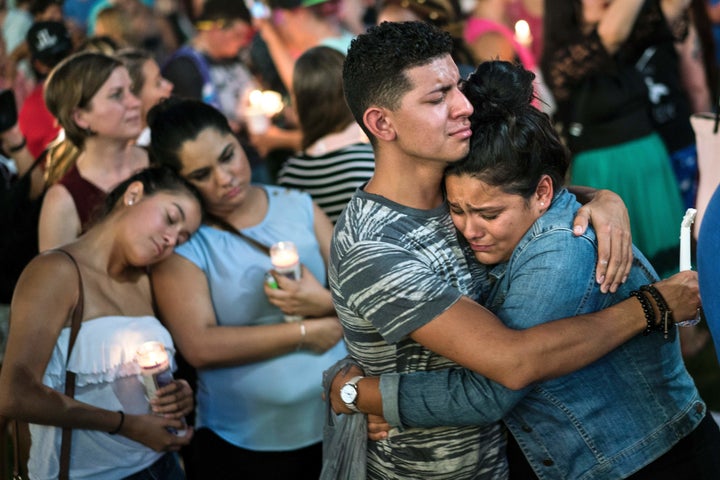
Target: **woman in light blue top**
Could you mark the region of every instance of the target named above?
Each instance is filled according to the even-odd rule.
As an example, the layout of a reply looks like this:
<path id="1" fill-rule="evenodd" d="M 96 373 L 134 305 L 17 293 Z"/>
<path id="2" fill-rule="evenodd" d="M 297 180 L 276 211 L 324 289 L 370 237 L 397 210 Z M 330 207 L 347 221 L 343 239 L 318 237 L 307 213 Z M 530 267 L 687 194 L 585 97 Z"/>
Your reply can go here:
<path id="1" fill-rule="evenodd" d="M 170 335 L 154 314 L 147 266 L 163 260 L 199 226 L 201 221 L 200 200 L 193 188 L 167 169 L 149 169 L 134 175 L 109 194 L 107 201 L 110 212 L 79 239 L 62 247 L 62 251 L 53 250 L 37 257 L 27 266 L 19 280 L 12 303 L 10 333 L 0 381 L 0 415 L 30 422 L 31 444 L 27 476 L 35 480 L 58 479 L 60 469 L 62 428 L 72 429 L 68 475 L 72 479 L 112 480 L 131 476 L 135 480 L 159 478 L 177 480 L 185 477 L 176 456 L 170 453 L 189 443 L 193 430 L 177 436 L 167 429 L 184 429 L 180 418 L 193 411 L 192 392 L 186 382 L 178 380 L 158 391 L 158 399 L 149 403 L 135 352 L 146 341 L 160 341 L 171 354 L 175 351 Z M 68 352 L 71 320 L 79 298 L 83 298 L 81 323 L 72 352 Z M 65 395 L 66 370 L 76 373 L 74 396 Z"/>
<path id="2" fill-rule="evenodd" d="M 324 287 L 332 226 L 326 215 L 312 202 L 309 195 L 296 191 L 250 183 L 250 167 L 244 152 L 222 114 L 212 107 L 194 100 L 172 100 L 156 106 L 150 113 L 152 159 L 174 168 L 202 192 L 209 218 L 196 237 L 167 261 L 153 269 L 153 283 L 160 312 L 185 358 L 198 372 L 196 432 L 190 469 L 199 478 L 221 478 L 232 472 L 233 478 L 318 478 L 321 462 L 322 415 L 321 380 L 323 370 L 346 355 L 340 324 L 336 318 L 329 291 Z M 265 273 L 273 268 L 266 248 L 279 241 L 294 241 L 303 267 L 301 280 L 295 281 L 274 273 L 279 289 L 271 289 L 265 285 Z M 304 317 L 298 322 L 284 322 L 284 314 Z"/>

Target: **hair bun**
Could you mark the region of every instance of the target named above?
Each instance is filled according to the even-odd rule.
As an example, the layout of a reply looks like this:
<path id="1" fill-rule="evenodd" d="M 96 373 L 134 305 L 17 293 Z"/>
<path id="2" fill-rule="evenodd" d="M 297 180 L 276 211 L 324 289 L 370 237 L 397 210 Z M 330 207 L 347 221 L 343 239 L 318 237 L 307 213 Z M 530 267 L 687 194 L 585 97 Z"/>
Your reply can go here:
<path id="1" fill-rule="evenodd" d="M 474 108 L 473 120 L 483 123 L 490 119 L 501 117 L 514 116 L 523 109 L 531 105 L 535 97 L 533 83 L 535 77 L 534 73 L 525 69 L 520 65 L 498 60 L 482 62 L 468 79 L 464 91 Z"/>

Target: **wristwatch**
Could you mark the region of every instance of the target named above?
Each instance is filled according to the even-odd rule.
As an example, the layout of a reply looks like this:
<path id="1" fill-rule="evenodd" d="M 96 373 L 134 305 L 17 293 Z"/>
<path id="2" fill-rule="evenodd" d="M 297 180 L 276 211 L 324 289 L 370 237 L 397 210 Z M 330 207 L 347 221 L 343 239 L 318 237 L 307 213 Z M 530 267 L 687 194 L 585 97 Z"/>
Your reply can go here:
<path id="1" fill-rule="evenodd" d="M 340 397 L 341 399 L 347 407 L 347 408 L 356 413 L 362 413 L 357 407 L 358 391 L 357 383 L 365 377 L 362 376 L 356 376 L 342 386 L 340 390 Z"/>

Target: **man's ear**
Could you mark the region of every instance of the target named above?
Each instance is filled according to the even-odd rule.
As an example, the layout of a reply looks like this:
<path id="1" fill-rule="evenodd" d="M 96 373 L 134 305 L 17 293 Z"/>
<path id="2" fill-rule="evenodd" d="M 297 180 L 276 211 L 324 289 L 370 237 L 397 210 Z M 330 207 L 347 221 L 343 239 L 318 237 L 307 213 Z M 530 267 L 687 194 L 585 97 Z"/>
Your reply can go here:
<path id="1" fill-rule="evenodd" d="M 138 181 L 133 181 L 127 188 L 123 196 L 123 203 L 127 206 L 131 206 L 139 202 L 142 198 L 144 194 L 144 186 L 142 182 Z"/>
<path id="2" fill-rule="evenodd" d="M 377 138 L 384 141 L 393 141 L 397 136 L 387 109 L 378 107 L 371 107 L 366 110 L 363 116 L 363 121 L 370 132 Z"/>

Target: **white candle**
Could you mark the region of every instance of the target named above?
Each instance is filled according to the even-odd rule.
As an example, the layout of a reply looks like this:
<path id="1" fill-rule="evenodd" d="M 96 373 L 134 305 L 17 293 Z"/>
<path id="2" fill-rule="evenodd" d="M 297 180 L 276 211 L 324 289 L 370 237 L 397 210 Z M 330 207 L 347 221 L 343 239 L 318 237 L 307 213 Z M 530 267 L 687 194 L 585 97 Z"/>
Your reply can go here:
<path id="1" fill-rule="evenodd" d="M 291 242 L 286 241 L 276 243 L 270 247 L 270 256 L 273 267 L 277 272 L 293 280 L 299 280 L 301 277 L 301 267 L 299 257 L 296 246 Z M 302 320 L 302 316 L 294 315 L 284 315 L 285 321 L 290 322 Z"/>
<path id="2" fill-rule="evenodd" d="M 523 20 L 518 20 L 515 24 L 515 38 L 522 46 L 529 47 L 532 42 L 532 37 L 529 25 L 527 21 Z"/>
<path id="3" fill-rule="evenodd" d="M 249 104 L 245 112 L 246 123 L 249 133 L 259 135 L 265 133 L 269 127 L 270 123 L 270 119 L 262 108 L 263 92 L 259 90 L 253 90 L 248 97 Z"/>
<path id="4" fill-rule="evenodd" d="M 170 368 L 168 355 L 163 344 L 155 341 L 143 343 L 138 349 L 136 355 L 136 360 L 141 369 L 146 392 L 148 399 L 153 399 L 158 389 L 172 382 L 173 378 Z"/>
<path id="5" fill-rule="evenodd" d="M 693 208 L 688 208 L 681 222 L 680 235 L 680 247 L 679 270 L 682 271 L 691 270 L 691 244 L 690 240 L 691 236 L 691 227 L 695 219 L 697 212 L 697 210 Z M 685 321 L 677 322 L 676 325 L 682 327 L 693 326 L 699 323 L 701 319 L 700 308 L 698 308 L 697 316 L 694 319 Z"/>
<path id="6" fill-rule="evenodd" d="M 299 256 L 295 245 L 291 242 L 285 241 L 287 242 L 279 242 L 273 245 L 270 250 L 271 262 L 274 268 L 277 272 L 294 280 L 300 279 L 301 271 Z"/>
<path id="7" fill-rule="evenodd" d="M 151 400 L 156 396 L 157 390 L 171 383 L 174 379 L 170 366 L 169 358 L 165 346 L 160 342 L 154 341 L 150 341 L 142 344 L 137 350 L 135 359 L 140 367 L 147 397 Z M 186 430 L 180 430 L 170 429 L 171 433 L 181 436 L 185 435 Z"/>
<path id="8" fill-rule="evenodd" d="M 248 96 L 248 104 L 245 113 L 247 127 L 250 133 L 255 134 L 262 134 L 266 132 L 270 125 L 270 118 L 280 112 L 284 107 L 281 94 L 274 91 L 268 91 L 252 90 Z"/>
<path id="9" fill-rule="evenodd" d="M 681 271 L 691 270 L 691 244 L 690 240 L 691 234 L 691 226 L 694 221 L 697 211 L 695 208 L 688 208 L 681 223 L 680 236 L 680 246 L 679 269 Z"/>

